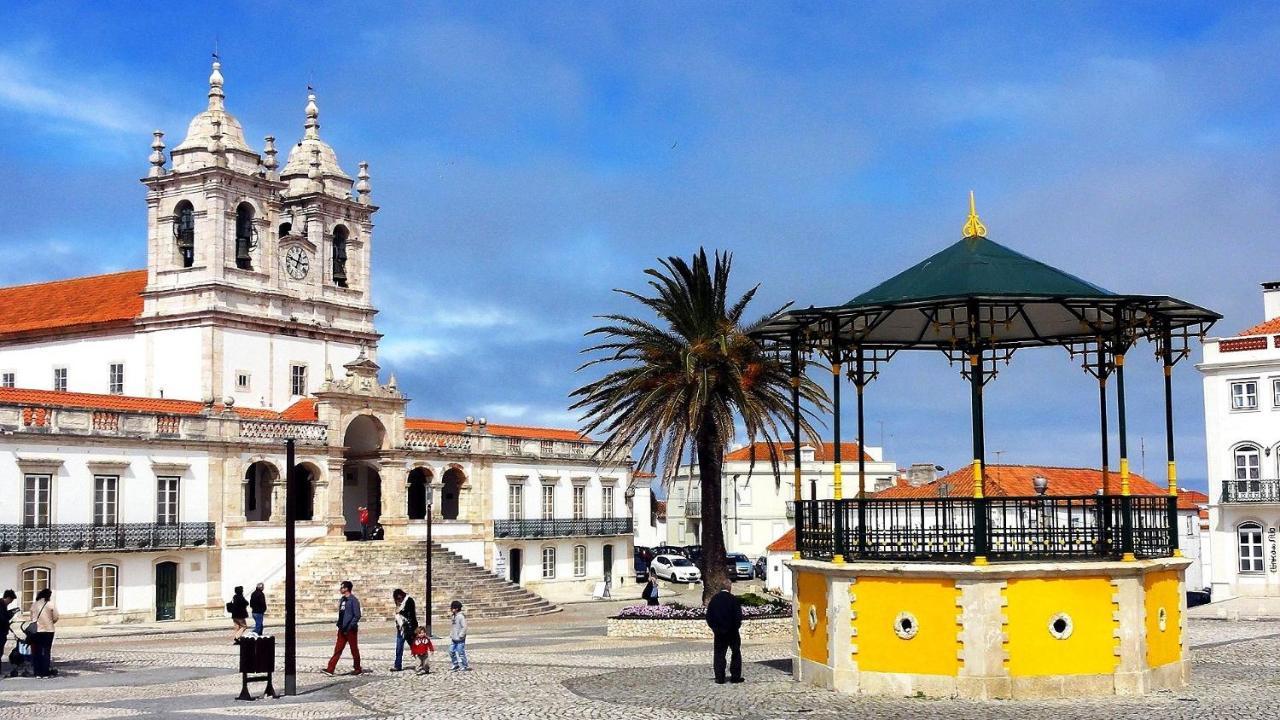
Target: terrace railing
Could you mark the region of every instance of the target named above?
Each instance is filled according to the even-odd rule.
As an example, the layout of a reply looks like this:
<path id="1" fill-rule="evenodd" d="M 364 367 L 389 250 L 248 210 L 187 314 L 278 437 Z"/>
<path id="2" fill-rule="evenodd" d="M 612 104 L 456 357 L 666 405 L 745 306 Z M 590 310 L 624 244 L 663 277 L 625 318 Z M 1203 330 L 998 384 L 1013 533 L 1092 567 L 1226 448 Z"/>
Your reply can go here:
<path id="1" fill-rule="evenodd" d="M 1221 503 L 1280 503 L 1280 480 L 1274 479 L 1263 480 L 1259 479 L 1252 480 L 1227 480 L 1222 483 Z"/>
<path id="2" fill-rule="evenodd" d="M 0 553 L 117 550 L 145 550 L 208 546 L 213 544 L 215 537 L 214 524 L 209 522 L 190 522 L 173 524 L 134 523 L 100 526 L 89 524 L 55 524 L 43 526 L 28 526 L 13 524 L 0 524 Z"/>
<path id="3" fill-rule="evenodd" d="M 632 518 L 585 518 L 581 519 L 534 519 L 494 520 L 494 532 L 496 538 L 560 538 L 571 537 L 629 535 L 633 533 Z"/>
<path id="4" fill-rule="evenodd" d="M 951 497 L 920 499 L 860 499 L 799 501 L 795 515 L 798 552 L 806 559 L 830 560 L 837 555 L 849 560 L 921 562 L 969 562 L 979 555 L 994 561 L 1075 560 L 1121 559 L 1128 552 L 1139 558 L 1169 557 L 1177 547 L 1176 498 L 1165 496 L 1090 496 L 1062 497 L 1005 497 L 989 498 Z M 985 523 L 974 522 L 985 516 Z"/>

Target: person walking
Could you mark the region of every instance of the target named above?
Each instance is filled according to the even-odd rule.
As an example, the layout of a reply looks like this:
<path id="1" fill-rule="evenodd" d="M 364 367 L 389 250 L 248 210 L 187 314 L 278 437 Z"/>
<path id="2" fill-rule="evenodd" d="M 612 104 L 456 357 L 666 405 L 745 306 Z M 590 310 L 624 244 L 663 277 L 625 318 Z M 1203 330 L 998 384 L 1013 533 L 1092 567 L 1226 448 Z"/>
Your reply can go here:
<path id="1" fill-rule="evenodd" d="M 265 596 L 263 583 L 258 583 L 249 600 L 250 608 L 254 622 L 254 634 L 262 636 L 264 628 L 264 617 L 266 612 L 267 604 Z"/>
<path id="2" fill-rule="evenodd" d="M 30 610 L 31 624 L 35 625 L 35 631 L 30 638 L 33 661 L 33 672 L 36 677 L 52 677 L 58 673 L 51 666 L 51 648 L 54 640 L 55 626 L 59 618 L 58 610 L 52 602 L 52 591 L 47 587 L 38 592 Z"/>
<path id="3" fill-rule="evenodd" d="M 429 662 L 429 653 L 434 652 L 434 647 L 424 626 L 419 626 L 416 631 L 411 648 L 412 653 L 418 660 L 418 667 L 415 673 L 421 675 L 430 673 Z"/>
<path id="4" fill-rule="evenodd" d="M 740 629 L 743 617 L 741 601 L 728 590 L 722 589 L 714 595 L 707 606 L 706 621 L 713 633 L 713 667 L 716 683 L 725 684 L 726 651 L 732 652 L 729 664 L 729 682 L 740 683 L 744 681 L 741 673 L 742 669 Z"/>
<path id="5" fill-rule="evenodd" d="M 659 605 L 659 589 L 656 576 L 652 571 L 650 571 L 647 582 L 642 592 L 641 598 L 646 600 L 648 606 L 655 606 Z"/>
<path id="6" fill-rule="evenodd" d="M 361 532 L 361 539 L 367 541 L 370 537 L 369 533 L 370 515 L 368 508 L 364 506 L 358 506 L 358 519 L 362 529 Z"/>
<path id="7" fill-rule="evenodd" d="M 394 617 L 396 626 L 395 659 L 392 670 L 396 672 L 403 671 L 402 663 L 405 644 L 412 643 L 418 624 L 416 608 L 414 599 L 398 587 L 393 592 L 393 599 L 397 608 Z"/>
<path id="8" fill-rule="evenodd" d="M 243 586 L 235 586 L 232 599 L 227 605 L 227 610 L 230 614 L 233 621 L 233 644 L 243 636 L 247 630 L 247 624 L 249 603 L 243 595 Z"/>
<path id="9" fill-rule="evenodd" d="M 2 665 L 6 643 L 10 630 L 10 622 L 20 609 L 15 592 L 11 589 L 6 589 L 0 599 L 0 665 Z M 4 674 L 0 672 L 0 679 Z"/>
<path id="10" fill-rule="evenodd" d="M 358 644 L 358 625 L 361 618 L 360 602 L 353 592 L 353 584 L 348 579 L 340 584 L 341 597 L 338 605 L 337 634 L 334 653 L 323 672 L 328 675 L 333 675 L 344 648 L 350 646 L 354 669 L 352 674 L 359 675 L 363 673 Z"/>
<path id="11" fill-rule="evenodd" d="M 471 671 L 466 653 L 465 645 L 467 634 L 467 622 L 463 610 L 462 602 L 455 600 L 450 603 L 450 609 L 452 617 L 450 636 L 451 645 L 449 653 L 453 671 Z"/>

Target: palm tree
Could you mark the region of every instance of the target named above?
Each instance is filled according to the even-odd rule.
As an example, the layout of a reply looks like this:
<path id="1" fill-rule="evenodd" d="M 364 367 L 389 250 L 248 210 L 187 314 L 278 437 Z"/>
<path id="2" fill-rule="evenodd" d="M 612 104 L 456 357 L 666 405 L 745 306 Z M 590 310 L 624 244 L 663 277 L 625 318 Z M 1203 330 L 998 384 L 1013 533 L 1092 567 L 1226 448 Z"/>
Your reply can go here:
<path id="1" fill-rule="evenodd" d="M 717 591 L 729 588 L 721 514 L 721 473 L 725 450 L 735 437 L 735 420 L 743 426 L 748 442 L 766 441 L 775 478 L 779 477 L 779 447 L 785 435 L 791 405 L 790 360 L 784 353 L 771 353 L 749 336 L 761 321 L 745 326 L 741 318 L 759 286 L 753 287 L 730 305 L 727 301 L 731 254 L 716 253 L 713 270 L 701 248 L 691 264 L 678 257 L 659 260 L 663 269 L 646 269 L 653 296 L 625 290 L 616 291 L 643 304 L 658 316 L 654 321 L 618 314 L 600 316 L 607 324 L 587 332 L 588 336 L 601 336 L 601 341 L 583 352 L 605 354 L 585 363 L 581 369 L 604 363 L 623 365 L 573 392 L 574 409 L 583 411 L 584 433 L 605 433 L 605 449 L 639 448 L 638 468 L 655 471 L 663 463 L 663 481 L 669 485 L 688 448 L 696 455 L 701 482 L 704 603 Z M 802 375 L 801 395 L 811 406 L 821 409 L 827 406 L 825 391 Z M 807 417 L 801 419 L 804 433 L 817 437 Z"/>

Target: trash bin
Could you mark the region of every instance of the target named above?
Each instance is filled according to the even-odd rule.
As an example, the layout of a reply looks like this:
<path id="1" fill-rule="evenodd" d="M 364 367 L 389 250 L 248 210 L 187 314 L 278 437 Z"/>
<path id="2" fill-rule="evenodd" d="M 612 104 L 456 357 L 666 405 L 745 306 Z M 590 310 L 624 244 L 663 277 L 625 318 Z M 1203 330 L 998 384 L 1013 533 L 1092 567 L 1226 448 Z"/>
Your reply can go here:
<path id="1" fill-rule="evenodd" d="M 242 637 L 238 641 L 240 651 L 239 671 L 242 675 L 242 690 L 237 700 L 254 700 L 247 687 L 250 682 L 266 682 L 265 695 L 278 697 L 274 690 L 272 679 L 275 656 L 275 636 L 258 636 L 256 637 Z"/>

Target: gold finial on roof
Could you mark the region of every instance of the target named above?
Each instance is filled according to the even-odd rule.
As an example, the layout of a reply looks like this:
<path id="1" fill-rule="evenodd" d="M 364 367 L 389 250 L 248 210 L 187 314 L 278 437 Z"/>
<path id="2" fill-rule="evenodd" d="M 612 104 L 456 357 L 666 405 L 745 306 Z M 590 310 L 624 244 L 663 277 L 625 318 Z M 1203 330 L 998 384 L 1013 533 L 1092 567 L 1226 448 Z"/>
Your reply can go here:
<path id="1" fill-rule="evenodd" d="M 963 229 L 964 237 L 986 237 L 986 227 L 981 221 L 976 211 L 974 195 L 972 189 L 969 193 L 969 214 Z"/>

